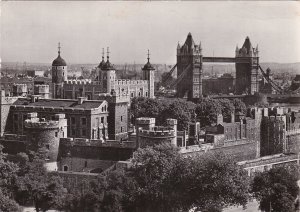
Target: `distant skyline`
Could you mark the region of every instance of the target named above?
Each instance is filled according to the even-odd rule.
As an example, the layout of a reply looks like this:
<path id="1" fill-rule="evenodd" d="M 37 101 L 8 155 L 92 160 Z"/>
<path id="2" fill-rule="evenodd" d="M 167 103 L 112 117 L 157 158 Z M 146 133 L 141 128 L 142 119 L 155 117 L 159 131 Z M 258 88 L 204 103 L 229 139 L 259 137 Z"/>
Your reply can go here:
<path id="1" fill-rule="evenodd" d="M 57 45 L 59 41 L 62 47 L 61 54 L 67 63 L 78 63 L 95 64 L 101 62 L 102 48 L 110 47 L 110 61 L 115 64 L 128 63 L 134 63 L 141 64 L 146 62 L 148 48 L 152 63 L 159 63 L 176 64 L 176 48 L 178 43 L 183 44 L 188 33 L 192 33 L 194 40 L 197 44 L 201 42 L 204 56 L 221 56 L 234 57 L 236 45 L 241 47 L 247 35 L 255 48 L 258 43 L 260 53 L 260 62 L 292 63 L 300 61 L 300 3 L 295 1 L 281 2 L 277 1 L 247 2 L 224 1 L 220 2 L 177 2 L 126 2 L 90 1 L 86 2 L 76 1 L 59 2 L 55 1 L 25 1 L 21 2 L 13 1 L 1 1 L 1 62 L 50 63 L 57 57 Z"/>

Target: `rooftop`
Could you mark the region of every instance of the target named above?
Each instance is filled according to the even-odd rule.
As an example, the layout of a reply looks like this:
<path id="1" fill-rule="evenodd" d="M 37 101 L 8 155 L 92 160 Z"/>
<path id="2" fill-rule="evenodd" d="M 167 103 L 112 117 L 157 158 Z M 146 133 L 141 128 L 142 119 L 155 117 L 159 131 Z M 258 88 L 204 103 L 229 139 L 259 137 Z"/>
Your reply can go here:
<path id="1" fill-rule="evenodd" d="M 84 100 L 81 105 L 80 103 L 79 105 L 78 100 L 68 99 L 39 99 L 38 101 L 34 102 L 32 102 L 28 99 L 23 98 L 19 98 L 14 104 L 15 105 L 22 105 L 40 107 L 51 107 L 70 108 L 81 108 L 86 110 L 95 108 L 99 108 L 101 105 L 105 100 Z"/>

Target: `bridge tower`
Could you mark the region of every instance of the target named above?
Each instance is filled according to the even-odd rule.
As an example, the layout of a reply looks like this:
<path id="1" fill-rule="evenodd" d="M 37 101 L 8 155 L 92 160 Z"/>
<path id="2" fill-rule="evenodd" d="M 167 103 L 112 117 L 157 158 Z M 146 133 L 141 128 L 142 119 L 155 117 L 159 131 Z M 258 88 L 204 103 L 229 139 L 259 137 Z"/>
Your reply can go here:
<path id="1" fill-rule="evenodd" d="M 258 85 L 258 79 L 259 59 L 259 55 L 258 46 L 255 48 L 253 48 L 251 43 L 249 37 L 247 36 L 243 45 L 242 48 L 238 48 L 238 45 L 236 48 L 236 94 L 250 94 L 252 95 L 259 90 Z"/>
<path id="2" fill-rule="evenodd" d="M 182 78 L 177 85 L 177 96 L 180 98 L 186 97 L 190 100 L 192 99 L 201 98 L 202 96 L 202 54 L 201 43 L 198 45 L 196 45 L 192 37 L 191 33 L 189 33 L 184 44 L 181 47 L 178 42 L 177 51 L 177 79 Z"/>

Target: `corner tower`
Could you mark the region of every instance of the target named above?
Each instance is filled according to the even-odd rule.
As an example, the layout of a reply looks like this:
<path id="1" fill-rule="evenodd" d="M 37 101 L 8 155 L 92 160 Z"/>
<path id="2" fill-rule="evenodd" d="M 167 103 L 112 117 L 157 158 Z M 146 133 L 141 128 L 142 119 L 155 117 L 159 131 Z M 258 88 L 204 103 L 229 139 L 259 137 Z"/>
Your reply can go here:
<path id="1" fill-rule="evenodd" d="M 238 45 L 236 48 L 236 94 L 249 94 L 253 95 L 254 93 L 258 92 L 259 88 L 258 87 L 258 73 L 259 55 L 258 46 L 255 48 L 253 48 L 251 43 L 249 37 L 247 36 L 243 45 L 242 48 L 238 48 Z"/>
<path id="2" fill-rule="evenodd" d="M 110 63 L 109 58 L 109 48 L 107 48 L 107 60 L 105 63 L 101 63 L 105 61 L 103 61 L 99 64 L 102 64 L 98 66 L 99 70 L 99 77 L 98 77 L 100 82 L 101 90 L 104 93 L 109 93 L 113 90 L 115 90 L 115 83 L 116 77 L 115 70 L 112 64 Z M 103 57 L 104 59 L 104 56 Z"/>
<path id="3" fill-rule="evenodd" d="M 154 98 L 154 87 L 155 73 L 154 75 L 155 68 L 151 65 L 150 61 L 150 57 L 149 50 L 147 55 L 148 55 L 147 59 L 148 61 L 144 66 L 142 69 L 143 72 L 142 77 L 143 80 L 147 80 L 148 82 L 148 93 L 149 93 L 148 97 L 150 98 Z"/>
<path id="4" fill-rule="evenodd" d="M 177 96 L 180 98 L 186 97 L 191 100 L 191 99 L 202 98 L 202 52 L 201 43 L 198 45 L 196 45 L 192 37 L 191 33 L 189 33 L 184 44 L 181 47 L 179 43 L 177 49 L 177 79 L 179 82 L 177 85 Z"/>
<path id="5" fill-rule="evenodd" d="M 63 90 L 62 92 L 63 86 L 63 82 L 67 80 L 67 65 L 65 61 L 60 55 L 61 51 L 60 52 L 61 46 L 60 48 L 60 43 L 58 43 L 58 56 L 52 63 L 52 74 L 53 92 L 53 98 L 63 98 Z"/>

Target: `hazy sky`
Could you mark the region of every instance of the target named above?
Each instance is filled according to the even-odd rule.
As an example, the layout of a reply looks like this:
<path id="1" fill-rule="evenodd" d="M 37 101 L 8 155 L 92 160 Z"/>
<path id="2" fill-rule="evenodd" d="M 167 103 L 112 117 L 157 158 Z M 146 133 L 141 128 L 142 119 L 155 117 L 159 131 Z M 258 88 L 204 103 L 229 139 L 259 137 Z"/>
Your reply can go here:
<path id="1" fill-rule="evenodd" d="M 300 62 L 300 3 L 295 1 L 285 2 L 180 2 L 99 2 L 92 1 L 86 2 L 73 1 L 63 2 L 54 1 L 44 2 L 5 2 L 1 1 L 1 55 L 2 61 L 35 62 L 51 63 L 57 55 L 57 43 L 61 41 L 62 49 L 62 57 L 69 63 L 98 63 L 101 59 L 102 47 L 110 47 L 112 63 L 145 63 L 147 48 L 151 53 L 151 62 L 175 64 L 176 60 L 176 49 L 178 41 L 183 44 L 188 33 L 191 32 L 196 43 L 202 42 L 203 56 L 234 56 L 236 45 L 242 45 L 246 36 L 249 36 L 253 45 L 259 44 L 261 62 Z"/>

